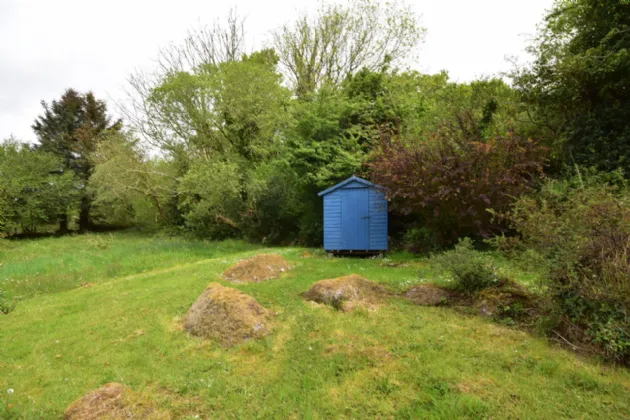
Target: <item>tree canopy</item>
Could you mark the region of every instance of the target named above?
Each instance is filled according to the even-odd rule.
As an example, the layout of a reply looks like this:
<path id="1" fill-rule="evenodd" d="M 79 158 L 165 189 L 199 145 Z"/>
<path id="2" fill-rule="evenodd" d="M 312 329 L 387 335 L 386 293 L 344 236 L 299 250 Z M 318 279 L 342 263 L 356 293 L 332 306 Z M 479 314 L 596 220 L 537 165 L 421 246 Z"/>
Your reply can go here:
<path id="1" fill-rule="evenodd" d="M 59 215 L 68 211 L 77 202 L 79 185 L 73 172 L 64 171 L 64 162 L 58 157 L 51 153 L 32 149 L 29 145 L 20 143 L 12 138 L 0 144 L 0 177 L 2 181 L 0 188 L 0 226 L 9 231 L 36 232 L 38 228 L 55 223 Z"/>
<path id="2" fill-rule="evenodd" d="M 418 23 L 418 18 L 406 4 L 397 1 L 389 2 L 385 5 L 373 0 L 352 0 L 346 5 L 320 3 L 320 7 L 314 16 L 303 14 L 294 22 L 285 25 L 274 32 L 272 44 L 279 55 L 282 66 L 298 96 L 303 96 L 313 92 L 324 84 L 340 84 L 345 78 L 365 69 L 375 71 L 391 65 L 397 65 L 409 59 L 423 39 L 425 31 Z"/>
<path id="3" fill-rule="evenodd" d="M 539 133 L 564 152 L 566 161 L 597 167 L 604 170 L 613 170 L 620 167 L 630 174 L 630 128 L 627 123 L 630 117 L 630 3 L 618 0 L 577 0 L 573 1 L 557 1 L 541 26 L 539 34 L 529 51 L 536 57 L 532 65 L 513 74 L 515 85 L 528 107 L 532 119 L 540 128 Z"/>

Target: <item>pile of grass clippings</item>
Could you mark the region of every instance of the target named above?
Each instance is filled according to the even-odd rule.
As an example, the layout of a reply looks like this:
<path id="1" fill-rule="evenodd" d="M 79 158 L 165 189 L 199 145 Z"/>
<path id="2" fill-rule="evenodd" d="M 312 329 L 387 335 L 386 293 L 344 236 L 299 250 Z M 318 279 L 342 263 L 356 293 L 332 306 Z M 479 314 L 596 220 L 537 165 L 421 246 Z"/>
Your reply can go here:
<path id="1" fill-rule="evenodd" d="M 387 290 L 382 286 L 372 282 L 356 274 L 332 279 L 321 280 L 315 283 L 303 296 L 305 299 L 316 302 L 332 306 L 342 311 L 347 312 L 359 307 L 364 307 L 370 309 L 375 309 L 384 299 L 388 294 Z"/>
<path id="2" fill-rule="evenodd" d="M 223 274 L 223 278 L 228 281 L 235 283 L 256 283 L 272 279 L 278 278 L 280 274 L 292 268 L 283 256 L 275 254 L 260 254 L 242 261 L 228 268 Z"/>
<path id="3" fill-rule="evenodd" d="M 271 318 L 271 313 L 257 302 L 254 298 L 236 289 L 225 287 L 217 283 L 211 283 L 193 304 L 184 319 L 184 329 L 188 331 L 193 335 L 205 338 L 215 339 L 228 346 L 242 342 L 246 340 L 260 338 L 269 333 L 270 329 L 269 323 Z"/>
<path id="4" fill-rule="evenodd" d="M 64 420 L 86 420 L 107 419 L 118 420 L 134 418 L 143 419 L 165 420 L 171 418 L 170 414 L 164 411 L 158 410 L 154 402 L 138 394 L 121 384 L 115 383 L 109 383 L 96 390 L 93 391 L 71 404 L 64 413 Z"/>

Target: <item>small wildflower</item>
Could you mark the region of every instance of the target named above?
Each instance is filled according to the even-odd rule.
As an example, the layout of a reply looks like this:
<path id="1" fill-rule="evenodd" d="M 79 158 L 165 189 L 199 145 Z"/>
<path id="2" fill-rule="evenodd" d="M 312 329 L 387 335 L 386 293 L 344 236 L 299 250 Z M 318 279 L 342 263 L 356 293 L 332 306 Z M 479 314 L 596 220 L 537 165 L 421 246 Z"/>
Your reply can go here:
<path id="1" fill-rule="evenodd" d="M 14 393 L 14 389 L 7 389 L 7 394 L 11 395 L 12 394 Z"/>

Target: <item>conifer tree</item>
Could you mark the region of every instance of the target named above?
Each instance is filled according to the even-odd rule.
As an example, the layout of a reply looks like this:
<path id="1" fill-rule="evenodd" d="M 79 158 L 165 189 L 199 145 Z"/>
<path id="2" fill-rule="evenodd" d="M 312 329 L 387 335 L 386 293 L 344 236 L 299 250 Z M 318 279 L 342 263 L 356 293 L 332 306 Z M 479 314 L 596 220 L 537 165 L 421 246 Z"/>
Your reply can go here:
<path id="1" fill-rule="evenodd" d="M 59 100 L 53 100 L 50 104 L 42 101 L 44 113 L 37 118 L 32 126 L 39 140 L 38 148 L 58 156 L 64 161 L 65 170 L 73 171 L 81 182 L 81 202 L 79 214 L 79 231 L 86 231 L 90 225 L 89 213 L 91 200 L 86 187 L 93 168 L 90 158 L 91 153 L 95 151 L 101 137 L 100 134 L 107 130 L 120 131 L 123 123 L 119 120 L 112 122 L 112 118 L 108 115 L 105 101 L 96 99 L 92 92 L 82 94 L 72 89 L 67 89 Z M 61 214 L 59 230 L 63 233 L 68 231 L 68 214 Z"/>

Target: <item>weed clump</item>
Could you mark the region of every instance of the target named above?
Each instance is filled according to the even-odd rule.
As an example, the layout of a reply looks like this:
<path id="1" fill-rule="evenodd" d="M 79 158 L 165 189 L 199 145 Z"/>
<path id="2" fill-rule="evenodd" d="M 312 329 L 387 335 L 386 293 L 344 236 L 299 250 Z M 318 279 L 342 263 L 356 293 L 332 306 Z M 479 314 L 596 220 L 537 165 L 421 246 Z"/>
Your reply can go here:
<path id="1" fill-rule="evenodd" d="M 474 249 L 472 242 L 469 238 L 463 238 L 456 246 L 454 250 L 448 251 L 438 257 L 437 260 L 443 267 L 451 273 L 455 281 L 454 288 L 465 294 L 471 296 L 482 290 L 498 284 L 500 280 L 495 266 L 487 259 L 483 253 Z"/>
<path id="2" fill-rule="evenodd" d="M 497 319 L 507 324 L 513 324 L 527 322 L 531 321 L 532 315 L 538 314 L 540 309 L 536 298 L 522 286 L 512 281 L 503 279 L 499 284 L 481 291 L 476 294 L 473 306 L 479 314 Z"/>
<path id="3" fill-rule="evenodd" d="M 332 306 L 341 311 L 347 312 L 359 307 L 375 308 L 388 293 L 384 287 L 355 274 L 352 275 L 318 281 L 303 295 L 305 299 Z"/>
<path id="4" fill-rule="evenodd" d="M 260 254 L 242 261 L 228 268 L 223 274 L 223 278 L 228 281 L 235 283 L 256 283 L 272 279 L 278 278 L 281 273 L 288 271 L 291 267 L 283 256 L 275 254 Z"/>
<path id="5" fill-rule="evenodd" d="M 171 419 L 170 413 L 158 410 L 154 402 L 145 398 L 122 385 L 117 383 L 109 383 L 98 389 L 93 391 L 71 404 L 64 413 L 64 420 L 93 420 L 105 418 L 114 420 L 136 418 L 159 420 Z"/>
<path id="6" fill-rule="evenodd" d="M 233 345 L 249 339 L 261 338 L 269 332 L 269 323 L 271 316 L 270 312 L 250 296 L 236 289 L 225 287 L 217 283 L 211 283 L 193 304 L 184 319 L 184 329 L 188 331 L 193 335 L 205 338 L 215 339 L 226 345 Z"/>

